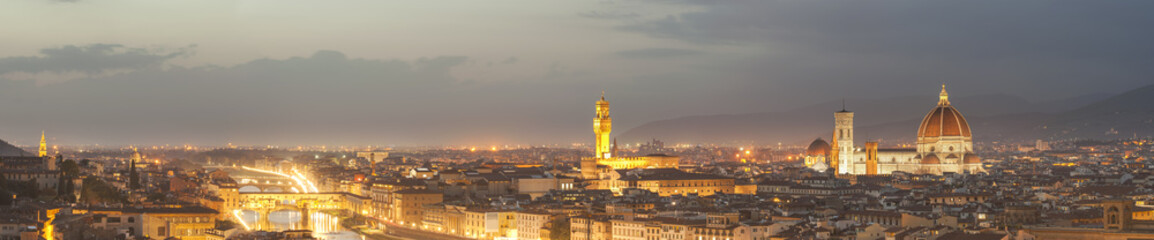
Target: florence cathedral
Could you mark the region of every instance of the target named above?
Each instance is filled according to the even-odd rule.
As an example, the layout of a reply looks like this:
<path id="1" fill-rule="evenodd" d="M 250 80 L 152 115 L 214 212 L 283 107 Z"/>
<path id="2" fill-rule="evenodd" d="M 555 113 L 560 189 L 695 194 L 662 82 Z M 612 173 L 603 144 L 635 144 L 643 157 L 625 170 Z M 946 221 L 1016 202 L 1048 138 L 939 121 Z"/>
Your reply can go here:
<path id="1" fill-rule="evenodd" d="M 972 173 L 983 172 L 982 161 L 973 151 L 973 145 L 970 127 L 964 117 L 948 100 L 948 94 L 943 84 L 938 103 L 922 120 L 917 132 L 916 148 L 899 148 L 879 149 L 876 142 L 865 142 L 865 148 L 855 148 L 854 141 L 853 121 L 854 113 L 843 109 L 835 113 L 835 127 L 831 144 L 819 138 L 813 141 L 806 150 L 805 165 L 819 171 L 833 169 L 838 174 L 863 175 L 890 174 L 898 171 L 911 173 L 940 174 L 950 172 L 959 173 L 968 172 Z"/>

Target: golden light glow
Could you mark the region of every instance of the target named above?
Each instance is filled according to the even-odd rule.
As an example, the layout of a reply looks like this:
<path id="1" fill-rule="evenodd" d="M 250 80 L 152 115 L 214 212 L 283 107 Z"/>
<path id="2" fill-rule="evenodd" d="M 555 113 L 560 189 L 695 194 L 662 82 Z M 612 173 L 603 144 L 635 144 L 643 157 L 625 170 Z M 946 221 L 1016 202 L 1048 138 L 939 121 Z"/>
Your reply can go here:
<path id="1" fill-rule="evenodd" d="M 55 233 L 54 227 L 55 229 L 54 222 L 55 218 L 59 211 L 58 209 L 47 210 L 46 214 L 48 219 L 44 223 L 44 230 L 45 232 L 43 236 L 47 240 L 55 240 L 54 231 Z M 15 195 L 12 197 L 15 198 Z"/>
<path id="2" fill-rule="evenodd" d="M 241 223 L 243 227 L 247 230 L 252 230 L 250 226 L 242 219 L 239 213 L 242 211 L 240 210 L 234 210 L 233 213 L 234 218 L 238 221 L 237 222 Z"/>
<path id="3" fill-rule="evenodd" d="M 306 178 L 294 169 L 292 169 L 299 177 L 290 175 L 283 173 L 254 168 L 252 168 L 245 166 L 241 166 L 242 169 L 258 172 L 276 175 L 287 178 L 291 179 L 297 183 L 297 184 L 304 193 L 309 193 L 310 188 L 314 192 L 319 192 L 315 186 Z M 241 181 L 244 182 L 243 178 Z"/>
<path id="4" fill-rule="evenodd" d="M 294 167 L 292 170 L 301 180 L 302 178 L 304 182 L 308 184 L 308 187 L 315 193 L 320 191 L 318 189 L 312 181 L 307 178 L 296 169 Z"/>

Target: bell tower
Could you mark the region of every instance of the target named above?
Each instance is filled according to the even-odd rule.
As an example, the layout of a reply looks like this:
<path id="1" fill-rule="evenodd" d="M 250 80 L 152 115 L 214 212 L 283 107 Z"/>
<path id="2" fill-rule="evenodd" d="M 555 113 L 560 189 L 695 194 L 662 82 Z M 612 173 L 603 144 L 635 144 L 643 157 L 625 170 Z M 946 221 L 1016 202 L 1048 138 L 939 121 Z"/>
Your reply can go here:
<path id="1" fill-rule="evenodd" d="M 853 126 L 853 121 L 854 113 L 850 111 L 845 110 L 844 105 L 842 110 L 835 113 L 835 125 L 834 140 L 837 148 L 831 150 L 837 152 L 836 162 L 838 166 L 837 171 L 838 174 L 856 174 L 854 167 L 855 164 L 852 160 L 854 155 Z"/>
<path id="2" fill-rule="evenodd" d="M 42 131 L 41 141 L 40 141 L 38 157 L 47 157 L 48 155 L 46 139 L 44 131 Z"/>
<path id="3" fill-rule="evenodd" d="M 1104 212 L 1103 221 L 1104 228 L 1107 230 L 1128 230 L 1130 222 L 1132 219 L 1132 210 L 1134 203 L 1128 200 L 1104 200 L 1101 204 Z"/>
<path id="4" fill-rule="evenodd" d="M 866 163 L 865 168 L 865 175 L 878 175 L 878 154 L 877 156 L 878 148 L 878 142 L 871 142 L 867 141 L 865 144 Z"/>
<path id="5" fill-rule="evenodd" d="M 612 158 L 612 141 L 610 137 L 611 128 L 611 119 L 609 113 L 609 102 L 605 100 L 604 93 L 603 91 L 600 100 L 595 103 L 594 134 L 595 132 L 595 158 Z"/>

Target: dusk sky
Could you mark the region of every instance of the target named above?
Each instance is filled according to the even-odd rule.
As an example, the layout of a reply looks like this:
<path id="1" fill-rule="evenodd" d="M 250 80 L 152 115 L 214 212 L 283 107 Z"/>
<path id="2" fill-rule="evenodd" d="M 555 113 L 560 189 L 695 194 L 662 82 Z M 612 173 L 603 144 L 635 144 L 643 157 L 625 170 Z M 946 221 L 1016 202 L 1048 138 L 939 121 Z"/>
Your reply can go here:
<path id="1" fill-rule="evenodd" d="M 611 103 L 616 134 L 651 121 L 687 116 L 778 111 L 844 98 L 878 98 L 937 94 L 939 84 L 947 83 L 953 95 L 1009 94 L 1038 102 L 1092 94 L 1117 93 L 1154 83 L 1154 1 L 739 1 L 288 1 L 11 0 L 0 8 L 0 139 L 23 145 L 35 144 L 44 129 L 55 144 L 77 144 L 322 145 L 563 144 L 592 142 L 593 103 L 603 90 Z"/>

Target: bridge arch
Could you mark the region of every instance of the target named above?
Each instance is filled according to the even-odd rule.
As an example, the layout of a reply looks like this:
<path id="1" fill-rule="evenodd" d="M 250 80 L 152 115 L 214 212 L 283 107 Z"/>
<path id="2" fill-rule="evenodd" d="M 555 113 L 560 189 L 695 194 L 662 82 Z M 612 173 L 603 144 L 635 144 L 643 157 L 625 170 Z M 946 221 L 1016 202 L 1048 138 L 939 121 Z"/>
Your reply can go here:
<path id="1" fill-rule="evenodd" d="M 285 193 L 290 192 L 289 189 L 294 189 L 294 187 L 287 185 L 266 185 L 248 184 L 246 185 L 238 185 L 238 192 L 243 193 Z"/>
<path id="2" fill-rule="evenodd" d="M 356 209 L 351 209 L 346 195 L 342 193 L 257 193 L 243 193 L 239 194 L 238 203 L 238 208 L 246 211 L 251 210 L 259 214 L 257 226 L 257 229 L 269 229 L 272 223 L 267 220 L 272 212 L 285 211 L 292 211 L 299 212 L 301 217 L 295 224 L 299 224 L 302 226 L 308 226 L 310 220 L 308 216 L 317 211 L 328 210 L 349 210 L 356 211 Z"/>

